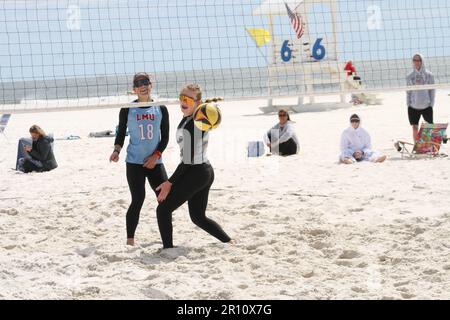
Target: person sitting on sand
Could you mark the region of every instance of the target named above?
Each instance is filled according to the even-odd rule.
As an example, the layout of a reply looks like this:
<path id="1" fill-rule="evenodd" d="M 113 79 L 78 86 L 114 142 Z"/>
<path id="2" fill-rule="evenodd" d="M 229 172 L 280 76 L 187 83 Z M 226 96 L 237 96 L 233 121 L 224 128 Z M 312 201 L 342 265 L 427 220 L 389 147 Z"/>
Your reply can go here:
<path id="1" fill-rule="evenodd" d="M 23 138 L 19 140 L 17 159 L 16 166 L 16 170 L 27 173 L 35 171 L 36 172 L 41 172 L 53 170 L 58 166 L 53 153 L 52 146 L 53 138 L 49 136 L 37 125 L 33 125 L 29 130 L 32 139 L 27 138 Z"/>
<path id="2" fill-rule="evenodd" d="M 386 161 L 386 155 L 381 155 L 377 152 L 372 150 L 371 139 L 368 132 L 360 126 L 360 119 L 357 114 L 353 114 L 350 119 L 351 126 L 344 131 L 341 136 L 341 150 L 340 161 L 341 163 L 350 164 L 361 161 L 368 161 L 380 163 Z"/>
<path id="3" fill-rule="evenodd" d="M 278 111 L 279 123 L 270 129 L 263 137 L 266 144 L 270 149 L 272 153 L 281 155 L 282 156 L 287 156 L 296 154 L 299 150 L 299 142 L 297 137 L 292 123 L 288 112 L 285 108 Z"/>

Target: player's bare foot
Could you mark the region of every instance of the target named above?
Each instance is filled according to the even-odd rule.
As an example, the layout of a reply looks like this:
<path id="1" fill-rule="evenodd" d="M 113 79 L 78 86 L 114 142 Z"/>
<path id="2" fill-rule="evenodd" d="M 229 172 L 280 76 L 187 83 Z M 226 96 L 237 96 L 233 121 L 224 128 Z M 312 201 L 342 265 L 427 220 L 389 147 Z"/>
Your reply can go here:
<path id="1" fill-rule="evenodd" d="M 388 156 L 384 155 L 380 157 L 376 160 L 376 163 L 380 163 L 384 162 L 387 158 L 387 157 Z"/>
<path id="2" fill-rule="evenodd" d="M 345 164 L 353 164 L 353 161 L 351 159 L 347 158 L 346 158 L 341 161 L 341 162 Z"/>
<path id="3" fill-rule="evenodd" d="M 132 246 L 136 245 L 135 244 L 134 239 L 132 238 L 128 238 L 127 241 L 127 245 Z"/>

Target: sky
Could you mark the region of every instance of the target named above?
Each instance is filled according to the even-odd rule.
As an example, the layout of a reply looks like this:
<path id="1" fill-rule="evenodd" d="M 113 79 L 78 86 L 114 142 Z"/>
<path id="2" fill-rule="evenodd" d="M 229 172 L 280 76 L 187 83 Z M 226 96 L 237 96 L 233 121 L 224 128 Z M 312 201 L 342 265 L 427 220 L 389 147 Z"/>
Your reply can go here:
<path id="1" fill-rule="evenodd" d="M 179 72 L 192 70 L 263 67 L 271 60 L 271 49 L 269 45 L 259 48 L 247 33 L 246 28 L 268 28 L 268 17 L 253 16 L 252 12 L 261 4 L 262 0 L 76 0 L 21 0 L 17 1 L 1 0 L 0 5 L 0 82 L 10 81 L 52 79 L 92 76 L 129 74 L 142 70 L 153 72 Z M 450 3 L 445 0 L 380 0 L 376 1 L 354 0 L 337 0 L 338 48 L 338 60 L 343 61 L 350 59 L 356 61 L 369 60 L 408 59 L 417 51 L 428 57 L 450 56 Z M 309 21 L 307 27 L 313 43 L 318 38 L 324 38 L 325 49 L 331 48 L 330 40 L 332 35 L 330 6 L 317 4 L 306 14 Z M 295 37 L 287 15 L 274 17 L 276 46 L 279 50 L 284 40 L 294 41 Z M 301 45 L 295 42 L 294 47 L 300 49 Z"/>

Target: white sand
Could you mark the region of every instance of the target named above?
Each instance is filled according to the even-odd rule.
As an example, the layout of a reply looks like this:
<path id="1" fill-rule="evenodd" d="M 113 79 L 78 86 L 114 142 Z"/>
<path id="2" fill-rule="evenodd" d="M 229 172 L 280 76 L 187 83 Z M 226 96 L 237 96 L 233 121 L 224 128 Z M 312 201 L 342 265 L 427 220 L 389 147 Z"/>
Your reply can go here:
<path id="1" fill-rule="evenodd" d="M 237 246 L 222 244 L 191 223 L 185 205 L 174 213 L 174 241 L 178 248 L 160 252 L 161 244 L 155 216 L 156 200 L 147 185 L 147 195 L 136 237 L 138 247 L 125 247 L 125 215 L 130 199 L 125 176 L 124 153 L 119 164 L 110 164 L 108 160 L 113 144 L 113 138 L 87 138 L 88 132 L 114 129 L 118 116 L 118 110 L 13 115 L 7 130 L 9 145 L 0 135 L 0 298 L 63 299 L 133 298 L 146 299 L 162 298 L 183 299 L 409 299 L 450 298 L 450 159 L 420 160 L 401 160 L 392 145 L 392 139 L 404 137 L 410 141 L 411 131 L 407 120 L 404 93 L 384 95 L 385 105 L 292 115 L 303 150 L 299 155 L 287 158 L 272 157 L 246 158 L 246 145 L 248 140 L 261 140 L 261 134 L 278 121 L 276 115 L 261 115 L 257 107 L 264 105 L 263 101 L 222 104 L 224 123 L 211 134 L 209 155 L 217 176 L 210 195 L 208 215 L 218 221 L 231 236 L 240 240 Z M 55 150 L 59 168 L 49 173 L 18 174 L 9 169 L 15 164 L 17 138 L 27 135 L 28 129 L 34 122 L 59 137 L 70 133 L 81 135 L 84 139 L 72 141 L 56 141 Z M 340 132 L 348 126 L 348 118 L 355 111 L 361 116 L 363 126 L 371 133 L 374 147 L 391 157 L 385 164 L 361 163 L 349 166 L 337 164 Z M 165 155 L 166 167 L 170 175 L 177 165 L 179 152 L 174 139 L 175 128 L 182 116 L 177 106 L 170 106 L 171 139 Z M 436 123 L 450 120 L 450 98 L 447 92 L 439 91 L 435 112 Z M 443 151 L 450 154 L 449 146 L 444 144 Z"/>

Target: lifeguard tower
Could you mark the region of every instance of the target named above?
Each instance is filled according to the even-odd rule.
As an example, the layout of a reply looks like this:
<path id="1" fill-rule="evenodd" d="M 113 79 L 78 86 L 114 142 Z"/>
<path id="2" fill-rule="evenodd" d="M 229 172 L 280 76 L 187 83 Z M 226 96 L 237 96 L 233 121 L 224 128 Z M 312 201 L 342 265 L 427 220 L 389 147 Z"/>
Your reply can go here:
<path id="1" fill-rule="evenodd" d="M 345 90 L 345 84 L 348 76 L 344 70 L 344 63 L 338 61 L 338 43 L 337 10 L 336 0 L 298 0 L 294 1 L 272 0 L 265 0 L 259 7 L 254 10 L 253 15 L 258 16 L 267 16 L 269 25 L 269 30 L 272 35 L 271 46 L 268 68 L 268 96 L 273 97 L 285 95 L 286 91 L 290 94 L 294 91 L 299 94 L 297 105 L 287 106 L 276 106 L 273 102 L 273 98 L 269 98 L 267 106 L 260 108 L 263 112 L 275 112 L 281 107 L 288 107 L 295 112 L 313 109 L 320 107 L 331 108 L 347 107 L 352 105 L 345 102 L 345 94 L 341 93 Z M 303 35 L 299 40 L 295 35 L 286 40 L 277 35 L 274 24 L 275 17 L 284 16 L 288 19 L 285 3 L 290 7 L 293 12 L 301 15 L 306 28 Z M 322 9 L 328 7 L 323 12 L 328 16 L 324 18 L 324 24 L 320 26 L 325 30 L 318 40 L 311 35 L 310 16 L 319 5 Z M 340 96 L 340 101 L 324 103 L 315 103 L 315 97 L 326 91 L 336 91 L 336 96 Z M 289 61 L 283 58 L 282 51 L 288 42 L 292 55 Z M 325 48 L 325 56 L 317 58 L 313 57 L 313 50 L 317 50 L 317 43 L 320 48 Z M 309 96 L 309 103 L 304 103 L 304 96 Z"/>

